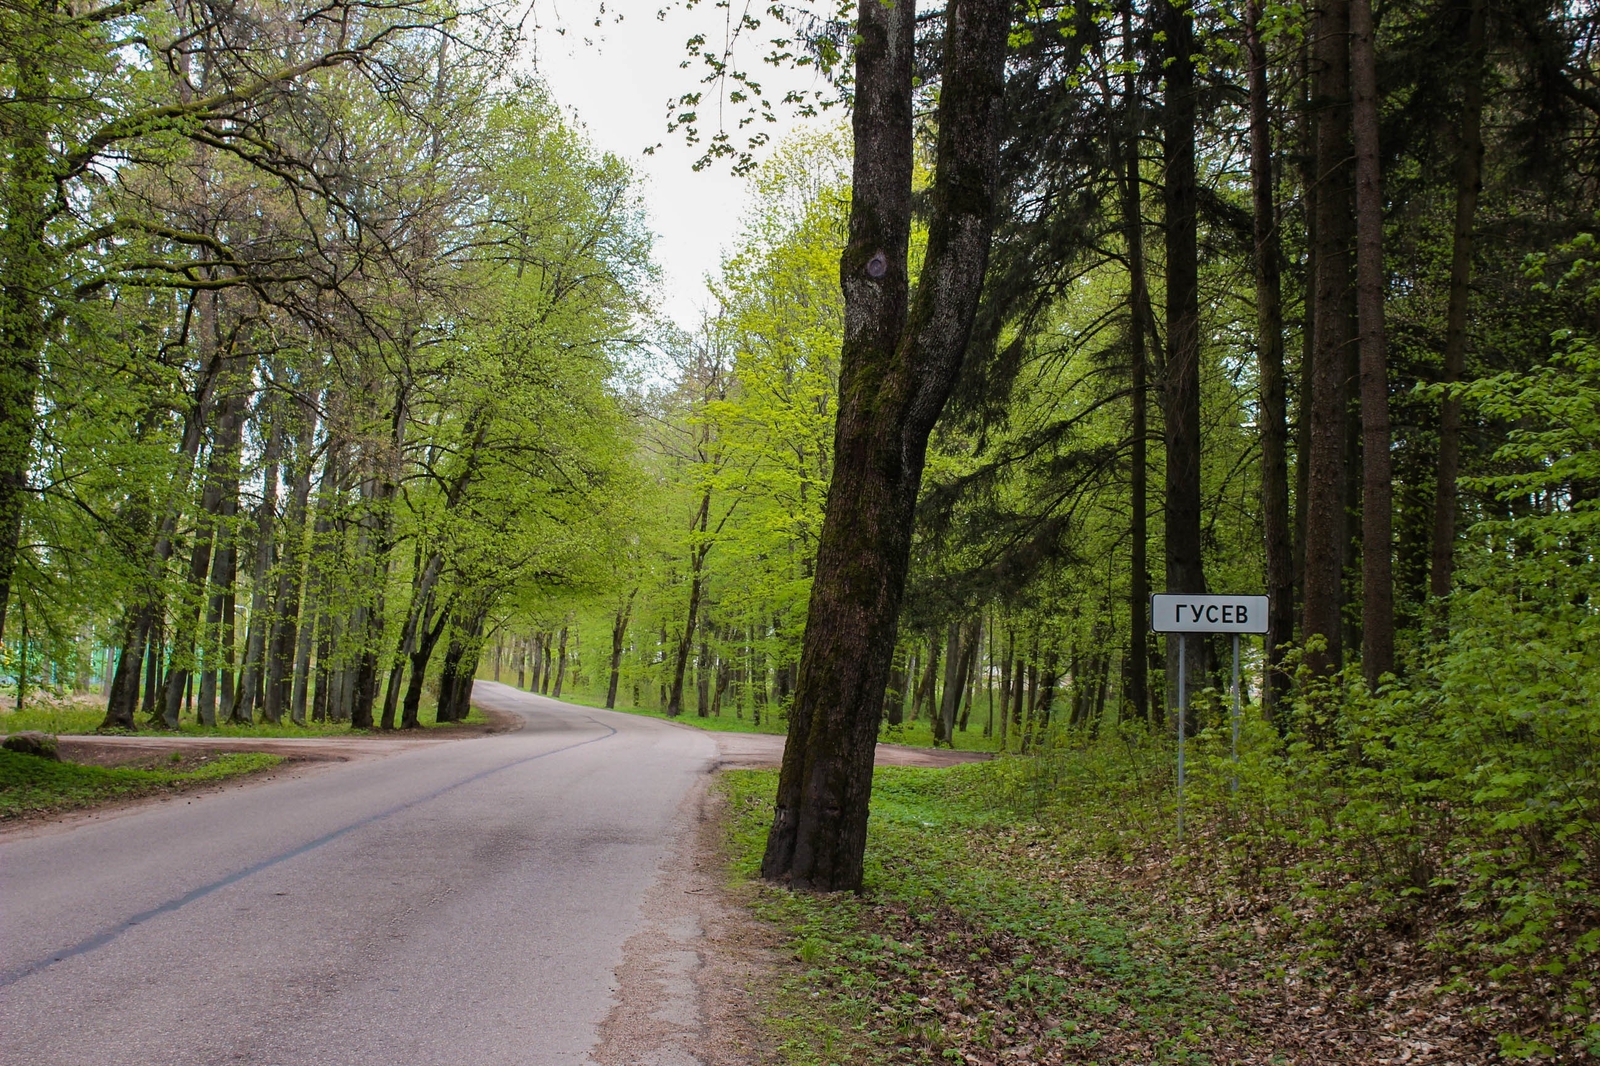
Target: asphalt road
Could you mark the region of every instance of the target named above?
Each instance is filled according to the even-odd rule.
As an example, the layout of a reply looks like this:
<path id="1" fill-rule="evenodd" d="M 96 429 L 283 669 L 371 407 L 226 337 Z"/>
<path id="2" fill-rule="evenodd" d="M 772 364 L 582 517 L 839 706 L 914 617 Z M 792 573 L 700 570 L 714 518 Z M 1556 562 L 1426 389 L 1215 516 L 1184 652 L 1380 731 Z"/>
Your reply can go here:
<path id="1" fill-rule="evenodd" d="M 641 717 L 585 709 L 479 681 L 475 698 L 527 718 L 523 730 L 310 770 L 209 795 L 144 805 L 109 817 L 0 838 L 0 1063 L 16 1066 L 234 1064 L 289 1066 L 463 1066 L 583 1064 L 610 1007 L 622 945 L 640 925 L 640 904 L 681 824 L 680 803 L 718 751 L 711 735 Z"/>

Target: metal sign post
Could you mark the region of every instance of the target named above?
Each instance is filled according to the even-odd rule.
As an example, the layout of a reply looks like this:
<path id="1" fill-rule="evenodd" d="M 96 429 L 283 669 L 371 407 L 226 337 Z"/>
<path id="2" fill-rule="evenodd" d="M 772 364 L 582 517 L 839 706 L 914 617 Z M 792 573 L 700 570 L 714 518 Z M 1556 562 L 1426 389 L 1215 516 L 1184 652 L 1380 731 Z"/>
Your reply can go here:
<path id="1" fill-rule="evenodd" d="M 1240 729 L 1240 634 L 1266 634 L 1269 604 L 1268 597 L 1195 594 L 1156 594 L 1151 597 L 1151 629 L 1157 633 L 1177 633 L 1179 645 L 1178 683 L 1177 803 L 1178 836 L 1181 841 L 1184 828 L 1185 755 L 1187 698 L 1187 665 L 1186 642 L 1188 633 L 1228 633 L 1233 636 L 1232 703 L 1232 760 L 1235 768 L 1230 788 L 1237 791 L 1238 742 Z"/>

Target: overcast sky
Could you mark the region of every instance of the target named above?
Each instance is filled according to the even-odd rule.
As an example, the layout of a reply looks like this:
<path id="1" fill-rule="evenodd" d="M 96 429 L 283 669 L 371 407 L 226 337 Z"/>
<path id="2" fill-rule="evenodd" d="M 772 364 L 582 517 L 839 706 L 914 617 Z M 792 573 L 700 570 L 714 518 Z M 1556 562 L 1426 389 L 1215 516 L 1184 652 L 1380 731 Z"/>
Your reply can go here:
<path id="1" fill-rule="evenodd" d="M 680 69 L 688 36 L 703 30 L 713 42 L 720 41 L 723 12 L 708 3 L 695 11 L 673 10 L 661 21 L 656 13 L 668 0 L 611 0 L 601 28 L 593 26 L 599 0 L 555 6 L 540 5 L 538 27 L 531 32 L 534 65 L 552 89 L 557 101 L 586 127 L 595 144 L 630 161 L 643 178 L 652 225 L 656 233 L 656 259 L 663 269 L 663 311 L 684 326 L 692 325 L 707 302 L 702 278 L 717 268 L 721 253 L 736 234 L 746 199 L 746 180 L 732 176 L 726 160 L 698 173 L 691 168 L 699 153 L 684 144 L 682 134 L 666 132 L 666 101 L 695 88 L 696 71 Z M 780 115 L 781 123 L 768 126 L 775 143 L 794 123 Z M 652 156 L 643 153 L 651 145 L 660 145 Z M 624 19 L 617 23 L 615 13 L 619 7 Z M 778 78 L 768 67 L 764 76 Z"/>

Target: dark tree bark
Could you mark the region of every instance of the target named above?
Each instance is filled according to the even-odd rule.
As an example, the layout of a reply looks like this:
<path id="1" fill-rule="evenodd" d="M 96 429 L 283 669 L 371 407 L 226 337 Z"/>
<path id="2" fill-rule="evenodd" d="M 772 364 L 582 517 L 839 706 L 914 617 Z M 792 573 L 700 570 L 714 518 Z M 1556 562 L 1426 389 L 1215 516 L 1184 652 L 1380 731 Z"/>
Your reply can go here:
<path id="1" fill-rule="evenodd" d="M 1203 593 L 1207 590 L 1201 541 L 1200 343 L 1197 228 L 1198 196 L 1195 155 L 1196 107 L 1193 56 L 1193 20 L 1188 8 L 1163 0 L 1159 7 L 1167 44 L 1166 81 L 1163 114 L 1165 229 L 1167 259 L 1165 402 L 1165 532 L 1166 584 L 1168 593 Z M 1207 641 L 1187 640 L 1187 683 L 1192 693 L 1203 689 L 1208 671 Z M 1176 707 L 1179 640 L 1167 637 L 1167 702 Z"/>
<path id="2" fill-rule="evenodd" d="M 255 709 L 262 695 L 262 668 L 265 655 L 270 617 L 269 579 L 274 560 L 274 534 L 276 518 L 279 468 L 283 434 L 282 419 L 267 410 L 270 425 L 263 460 L 264 464 L 262 501 L 257 515 L 250 615 L 247 626 L 244 662 L 237 693 L 232 703 L 230 719 L 247 724 L 253 723 Z"/>
<path id="3" fill-rule="evenodd" d="M 1472 0 L 1467 26 L 1467 73 L 1460 125 L 1460 153 L 1457 164 L 1457 184 L 1444 356 L 1443 381 L 1447 384 L 1459 383 L 1464 373 L 1474 236 L 1474 219 L 1481 186 L 1483 148 L 1481 124 L 1484 101 L 1484 55 L 1486 43 L 1486 0 Z M 1429 590 L 1435 600 L 1448 596 L 1452 588 L 1457 512 L 1457 481 L 1460 459 L 1461 404 L 1459 398 L 1446 396 L 1441 409 Z"/>
<path id="4" fill-rule="evenodd" d="M 1308 640 L 1318 635 L 1326 640 L 1326 652 L 1311 660 L 1313 667 L 1327 672 L 1342 664 L 1341 587 L 1346 545 L 1346 422 L 1352 322 L 1351 245 L 1353 215 L 1351 169 L 1348 0 L 1324 0 L 1315 19 L 1313 106 L 1317 114 L 1315 191 L 1316 313 L 1309 418 L 1310 422 L 1304 568 L 1303 636 Z"/>
<path id="5" fill-rule="evenodd" d="M 916 722 L 926 703 L 930 719 L 932 715 L 931 710 L 937 685 L 938 668 L 941 660 L 941 654 L 936 635 L 930 635 L 928 639 L 928 649 L 926 661 L 922 668 L 922 679 L 918 684 L 913 698 L 910 722 Z"/>
<path id="6" fill-rule="evenodd" d="M 288 708 L 293 718 L 292 686 L 295 673 L 295 659 L 300 637 L 301 594 L 305 552 L 305 522 L 311 487 L 312 449 L 316 424 L 315 403 L 301 403 L 297 421 L 295 445 L 288 475 L 291 490 L 284 527 L 283 550 L 278 569 L 277 587 L 273 600 L 273 624 L 268 647 L 262 709 L 266 721 L 277 724 Z M 298 720 L 303 721 L 303 702 Z"/>
<path id="7" fill-rule="evenodd" d="M 620 669 L 625 643 L 625 639 L 634 600 L 639 590 L 637 585 L 628 595 L 624 603 L 620 605 L 614 620 L 612 635 L 612 646 L 606 704 L 607 709 L 614 708 L 620 676 Z"/>
<path id="8" fill-rule="evenodd" d="M 552 693 L 552 698 L 559 699 L 561 695 L 565 677 L 567 661 L 567 650 L 569 630 L 565 624 L 560 630 L 556 660 L 556 675 Z"/>
<path id="9" fill-rule="evenodd" d="M 960 671 L 962 657 L 961 626 L 958 620 L 947 624 L 944 675 L 941 696 L 936 709 L 930 704 L 930 724 L 935 745 L 949 740 L 961 689 Z"/>
<path id="10" fill-rule="evenodd" d="M 1394 616 L 1392 559 L 1393 491 L 1385 327 L 1384 323 L 1383 198 L 1379 152 L 1379 105 L 1376 76 L 1375 31 L 1370 0 L 1350 0 L 1351 42 L 1352 122 L 1356 161 L 1357 281 L 1363 479 L 1362 536 L 1362 666 L 1368 684 L 1375 689 L 1381 677 L 1394 669 Z"/>
<path id="11" fill-rule="evenodd" d="M 539 691 L 541 695 L 549 695 L 552 678 L 552 644 L 554 637 L 554 633 L 546 633 L 542 642 L 542 676 Z"/>
<path id="12" fill-rule="evenodd" d="M 1318 243 L 1316 225 L 1316 191 L 1318 186 L 1316 162 L 1317 113 L 1313 104 L 1312 77 L 1313 37 L 1309 32 L 1300 47 L 1302 95 L 1300 99 L 1299 164 L 1306 246 L 1297 401 L 1295 411 L 1295 476 L 1293 554 L 1296 618 L 1301 618 L 1304 596 L 1306 534 L 1310 478 L 1311 405 L 1315 359 L 1315 329 L 1317 318 Z"/>
<path id="13" fill-rule="evenodd" d="M 901 726 L 904 716 L 904 708 L 907 674 L 906 649 L 897 646 L 887 684 L 884 705 L 884 719 L 888 725 L 896 727 Z"/>
<path id="14" fill-rule="evenodd" d="M 1259 368 L 1262 514 L 1265 546 L 1266 587 L 1269 598 L 1268 631 L 1265 639 L 1267 666 L 1264 705 L 1269 718 L 1287 692 L 1289 677 L 1279 667 L 1285 646 L 1293 640 L 1294 595 L 1287 458 L 1287 395 L 1285 371 L 1280 264 L 1280 239 L 1274 192 L 1273 155 L 1269 110 L 1267 52 L 1260 33 L 1260 0 L 1250 0 L 1245 13 L 1249 61 L 1250 131 L 1257 322 L 1257 352 Z"/>
<path id="15" fill-rule="evenodd" d="M 536 632 L 531 639 L 531 675 L 528 689 L 530 693 L 538 694 L 541 690 L 541 680 L 544 675 L 545 652 L 546 642 L 545 634 Z"/>
<path id="16" fill-rule="evenodd" d="M 1159 717 L 1153 713 L 1149 696 L 1150 635 L 1149 630 L 1148 497 L 1148 381 L 1147 328 L 1151 314 L 1144 248 L 1140 163 L 1141 107 L 1135 74 L 1131 68 L 1124 76 L 1125 126 L 1123 149 L 1122 212 L 1130 285 L 1129 346 L 1131 406 L 1130 435 L 1130 519 L 1131 563 L 1129 606 L 1132 651 L 1128 658 L 1128 697 L 1138 716 L 1157 725 Z M 1123 10 L 1123 50 L 1125 58 L 1133 56 L 1134 48 L 1130 9 Z"/>
<path id="17" fill-rule="evenodd" d="M 710 715 L 710 692 L 711 682 L 715 667 L 712 659 L 705 625 L 702 624 L 698 656 L 696 662 L 697 716 L 704 718 Z"/>
<path id="18" fill-rule="evenodd" d="M 675 717 L 681 714 L 684 680 L 697 625 L 704 575 L 704 562 L 710 546 L 706 538 L 709 516 L 711 494 L 708 487 L 703 493 L 699 506 L 690 526 L 690 532 L 699 534 L 690 550 L 690 596 L 683 634 L 678 645 L 669 697 L 666 709 L 667 715 Z"/>
<path id="19" fill-rule="evenodd" d="M 432 596 L 427 599 L 420 615 L 419 628 L 415 649 L 410 656 L 410 674 L 402 706 L 401 719 L 401 729 L 411 729 L 420 728 L 420 706 L 428 664 L 439 640 L 445 630 L 449 616 L 449 604 L 438 611 L 436 621 Z"/>
<path id="20" fill-rule="evenodd" d="M 875 743 L 908 562 L 912 525 L 929 435 L 958 377 L 987 263 L 992 228 L 1005 58 L 1011 7 L 1005 0 L 956 0 L 947 7 L 936 154 L 925 258 L 914 304 L 908 308 L 907 256 L 911 213 L 914 4 L 866 4 L 859 7 L 852 193 L 848 241 L 839 266 L 846 307 L 833 473 L 820 539 L 790 728 L 762 873 L 768 878 L 818 890 L 860 889 Z"/>

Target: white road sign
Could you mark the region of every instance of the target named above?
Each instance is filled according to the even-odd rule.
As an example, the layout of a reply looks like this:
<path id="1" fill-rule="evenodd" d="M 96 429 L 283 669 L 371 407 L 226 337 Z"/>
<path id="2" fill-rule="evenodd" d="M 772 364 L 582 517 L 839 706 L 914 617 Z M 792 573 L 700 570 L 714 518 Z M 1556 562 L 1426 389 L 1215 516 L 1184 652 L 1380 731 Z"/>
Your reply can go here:
<path id="1" fill-rule="evenodd" d="M 1268 612 L 1268 596 L 1156 594 L 1151 597 L 1151 629 L 1156 632 L 1181 633 L 1229 633 L 1262 634 L 1267 632 Z"/>

